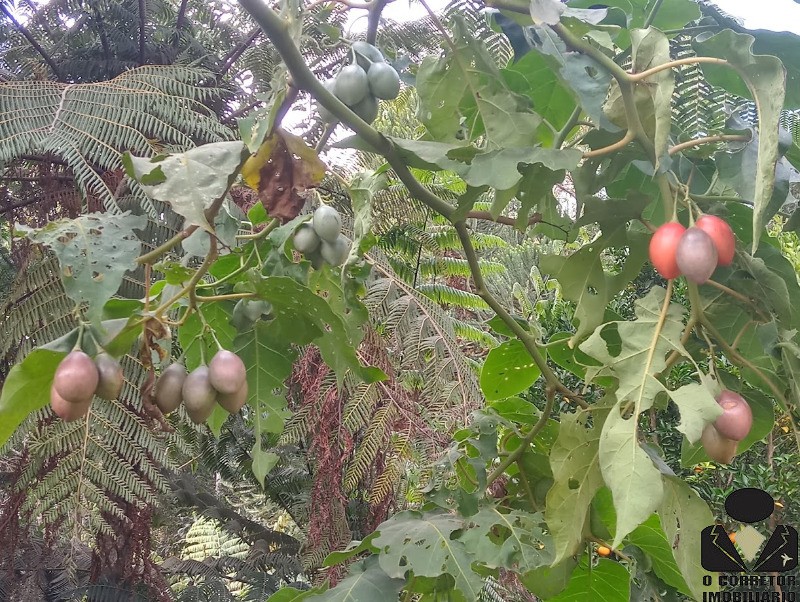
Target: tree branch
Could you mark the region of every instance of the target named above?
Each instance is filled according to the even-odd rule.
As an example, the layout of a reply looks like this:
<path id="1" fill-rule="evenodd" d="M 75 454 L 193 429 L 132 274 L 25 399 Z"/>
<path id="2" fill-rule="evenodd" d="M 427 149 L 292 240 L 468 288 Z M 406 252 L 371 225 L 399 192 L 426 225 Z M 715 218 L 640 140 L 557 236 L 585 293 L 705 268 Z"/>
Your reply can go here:
<path id="1" fill-rule="evenodd" d="M 241 56 L 248 47 L 252 45 L 261 33 L 260 27 L 256 27 L 249 32 L 245 40 L 239 44 L 223 59 L 221 68 L 218 74 L 220 78 L 224 75 Z"/>
<path id="2" fill-rule="evenodd" d="M 50 68 L 58 81 L 63 81 L 64 77 L 60 70 L 54 61 L 50 56 L 26 28 L 17 21 L 3 2 L 0 2 L 0 9 L 35 50 L 39 53 Z"/>
<path id="3" fill-rule="evenodd" d="M 366 39 L 367 42 L 374 45 L 377 37 L 377 32 L 382 12 L 384 8 L 391 0 L 373 0 L 368 10 L 368 23 Z"/>
<path id="4" fill-rule="evenodd" d="M 145 45 L 146 11 L 146 0 L 138 0 L 139 14 L 139 67 L 145 64 L 146 49 Z"/>
<path id="5" fill-rule="evenodd" d="M 467 213 L 465 217 L 471 219 L 477 219 L 494 222 L 505 225 L 516 226 L 516 219 L 510 217 L 504 216 L 493 217 L 489 211 L 472 210 Z M 528 226 L 542 222 L 542 216 L 539 212 L 531 214 L 527 224 Z"/>
<path id="6" fill-rule="evenodd" d="M 185 25 L 185 16 L 188 3 L 188 0 L 181 0 L 181 3 L 178 12 L 175 26 L 176 32 L 179 32 L 181 28 Z"/>
<path id="7" fill-rule="evenodd" d="M 708 136 L 686 141 L 678 144 L 668 149 L 668 154 L 673 155 L 686 149 L 706 144 L 721 142 L 736 141 L 748 142 L 752 139 L 750 135 L 717 135 L 713 136 Z"/>
<path id="8" fill-rule="evenodd" d="M 548 364 L 534 337 L 519 324 L 489 291 L 483 278 L 474 246 L 472 242 L 465 221 L 461 221 L 453 223 L 464 251 L 470 270 L 476 294 L 484 300 L 487 304 L 520 340 L 541 372 L 545 380 L 548 391 L 559 392 L 574 401 L 582 407 L 588 407 L 585 401 L 565 386 L 558 378 Z"/>

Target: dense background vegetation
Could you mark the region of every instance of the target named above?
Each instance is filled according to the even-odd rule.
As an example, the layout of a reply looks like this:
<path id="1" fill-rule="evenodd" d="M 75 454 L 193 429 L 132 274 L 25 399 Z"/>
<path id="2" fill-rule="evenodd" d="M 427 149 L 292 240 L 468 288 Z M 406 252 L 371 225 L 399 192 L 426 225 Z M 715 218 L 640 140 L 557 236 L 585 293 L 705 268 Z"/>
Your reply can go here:
<path id="1" fill-rule="evenodd" d="M 236 3 L 183 0 L 55 0 L 0 5 L 0 333 L 0 599 L 55 600 L 333 600 L 686 600 L 703 596 L 698 530 L 717 520 L 736 530 L 723 510 L 724 497 L 736 487 L 761 486 L 781 503 L 769 523 L 798 524 L 798 412 L 798 214 L 792 190 L 800 162 L 798 37 L 788 33 L 750 32 L 709 3 L 681 0 L 586 2 L 517 1 L 455 2 L 419 21 L 396 23 L 381 17 L 386 2 Z M 232 417 L 218 408 L 205 426 L 192 424 L 183 408 L 165 417 L 153 403 L 153 382 L 170 357 L 198 366 L 219 345 L 237 352 L 248 366 L 249 405 Z M 704 286 L 662 279 L 646 260 L 650 231 L 675 215 L 687 226 L 701 211 L 723 216 L 737 235 L 736 259 Z M 51 413 L 48 394 L 56 365 L 76 343 L 107 348 L 122 361 L 126 382 L 118 401 L 95 401 L 86 419 L 66 423 Z M 404 87 L 369 126 L 321 87 L 346 63 L 354 39 L 374 41 L 404 80 Z M 315 268 L 292 250 L 292 232 L 322 202 L 340 210 L 354 247 L 344 269 Z M 741 392 L 753 408 L 754 425 L 730 466 L 711 462 L 696 440 L 715 415 L 714 396 L 721 386 Z M 244 329 L 230 323 L 236 302 L 253 297 L 271 302 L 272 315 Z M 318 102 L 343 123 L 328 126 L 317 117 Z M 365 32 L 351 21 L 366 14 Z"/>

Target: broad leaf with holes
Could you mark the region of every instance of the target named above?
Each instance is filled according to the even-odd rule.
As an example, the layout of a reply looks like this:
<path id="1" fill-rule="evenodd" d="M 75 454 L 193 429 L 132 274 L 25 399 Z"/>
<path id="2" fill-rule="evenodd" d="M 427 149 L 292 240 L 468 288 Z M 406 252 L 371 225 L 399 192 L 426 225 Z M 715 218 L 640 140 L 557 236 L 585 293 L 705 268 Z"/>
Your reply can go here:
<path id="1" fill-rule="evenodd" d="M 518 339 L 513 339 L 494 348 L 490 351 L 482 368 L 480 378 L 480 386 L 487 400 L 496 400 L 512 396 L 528 389 L 540 376 L 541 372 L 522 342 Z"/>
<path id="2" fill-rule="evenodd" d="M 127 152 L 122 158 L 128 176 L 138 181 L 148 196 L 168 204 L 179 214 L 185 218 L 185 227 L 196 225 L 211 232 L 205 212 L 213 203 L 224 195 L 238 172 L 247 154 L 246 146 L 238 141 L 207 144 L 178 154 L 156 156 L 152 158 L 136 157 Z"/>
<path id="3" fill-rule="evenodd" d="M 53 250 L 59 261 L 64 289 L 76 305 L 88 303 L 87 313 L 94 320 L 100 320 L 105 303 L 118 291 L 127 271 L 136 267 L 135 259 L 140 255 L 141 243 L 134 230 L 143 228 L 147 220 L 142 216 L 136 216 L 126 213 L 119 215 L 93 213 L 70 220 L 54 221 L 39 229 L 17 226 L 17 230 L 24 233 L 30 240 L 46 245 Z"/>
<path id="4" fill-rule="evenodd" d="M 407 574 L 423 577 L 451 576 L 455 583 L 455 588 L 468 600 L 477 600 L 483 585 L 483 579 L 470 568 L 475 559 L 472 551 L 454 535 L 466 526 L 463 518 L 444 512 L 431 512 L 405 511 L 395 515 L 376 528 L 380 535 L 371 543 L 380 550 L 379 561 L 381 567 L 391 578 L 405 578 Z"/>

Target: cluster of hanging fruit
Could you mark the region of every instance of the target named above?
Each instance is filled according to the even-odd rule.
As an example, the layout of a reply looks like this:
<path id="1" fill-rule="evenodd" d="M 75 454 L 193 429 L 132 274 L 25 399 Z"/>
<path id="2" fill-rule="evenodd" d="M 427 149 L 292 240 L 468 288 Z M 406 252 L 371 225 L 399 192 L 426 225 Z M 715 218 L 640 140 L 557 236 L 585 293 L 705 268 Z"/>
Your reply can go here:
<path id="1" fill-rule="evenodd" d="M 116 399 L 121 392 L 124 380 L 122 369 L 119 362 L 105 352 L 99 353 L 94 359 L 80 349 L 76 349 L 65 356 L 56 369 L 50 393 L 50 404 L 54 413 L 67 422 L 86 416 L 94 395 L 107 400 Z"/>
<path id="2" fill-rule="evenodd" d="M 337 76 L 324 84 L 327 90 L 338 98 L 363 120 L 368 123 L 372 123 L 378 115 L 378 99 L 391 100 L 398 96 L 400 89 L 400 78 L 396 70 L 387 62 L 379 49 L 367 42 L 357 41 L 352 44 L 351 63 L 341 69 Z M 327 123 L 335 122 L 337 118 L 320 104 L 317 108 L 321 119 Z"/>
<path id="3" fill-rule="evenodd" d="M 703 284 L 709 279 L 718 266 L 727 266 L 732 263 L 735 252 L 735 237 L 729 225 L 719 217 L 711 215 L 703 215 L 688 229 L 676 221 L 668 222 L 659 227 L 653 235 L 649 247 L 650 260 L 658 272 L 666 279 L 672 279 L 682 275 L 695 284 Z"/>
<path id="4" fill-rule="evenodd" d="M 293 239 L 294 248 L 310 261 L 315 269 L 320 269 L 325 261 L 332 266 L 339 266 L 344 263 L 350 252 L 351 241 L 341 233 L 342 222 L 338 210 L 323 204 L 314 213 L 311 221 L 303 224 L 295 231 Z"/>
<path id="5" fill-rule="evenodd" d="M 246 403 L 248 396 L 248 387 L 246 379 L 246 367 L 242 361 L 235 353 L 221 349 L 214 356 L 208 365 L 200 365 L 189 374 L 182 363 L 172 363 L 164 370 L 156 383 L 154 393 L 155 403 L 163 413 L 167 414 L 177 409 L 182 402 L 190 419 L 197 424 L 205 422 L 211 415 L 217 403 L 231 414 L 238 412 Z"/>

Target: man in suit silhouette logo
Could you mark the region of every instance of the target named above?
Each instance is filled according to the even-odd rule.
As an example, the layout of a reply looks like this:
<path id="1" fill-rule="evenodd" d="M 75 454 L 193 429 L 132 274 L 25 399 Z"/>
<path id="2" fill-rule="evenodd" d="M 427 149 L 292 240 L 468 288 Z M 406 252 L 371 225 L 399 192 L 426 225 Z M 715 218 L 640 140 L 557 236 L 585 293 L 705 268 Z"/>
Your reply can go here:
<path id="1" fill-rule="evenodd" d="M 726 499 L 725 506 L 726 512 L 732 519 L 748 524 L 736 534 L 736 545 L 731 540 L 729 534 L 722 525 L 711 525 L 701 531 L 701 564 L 704 569 L 715 572 L 786 572 L 798 566 L 798 532 L 792 527 L 778 524 L 769 538 L 764 537 L 752 524 L 767 519 L 774 511 L 774 500 L 766 491 L 754 488 L 744 488 L 732 492 Z M 745 561 L 750 564 L 755 561 L 750 568 Z"/>

